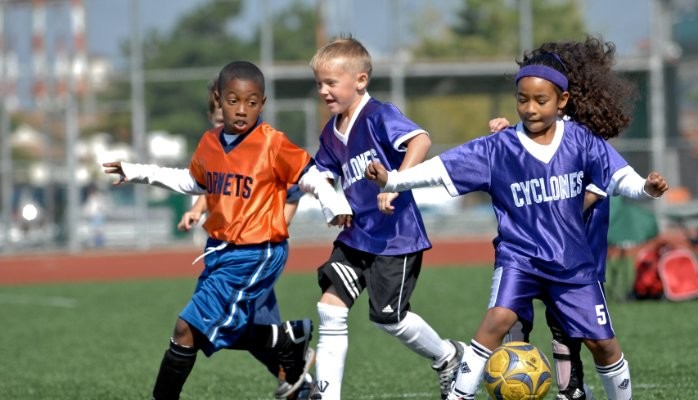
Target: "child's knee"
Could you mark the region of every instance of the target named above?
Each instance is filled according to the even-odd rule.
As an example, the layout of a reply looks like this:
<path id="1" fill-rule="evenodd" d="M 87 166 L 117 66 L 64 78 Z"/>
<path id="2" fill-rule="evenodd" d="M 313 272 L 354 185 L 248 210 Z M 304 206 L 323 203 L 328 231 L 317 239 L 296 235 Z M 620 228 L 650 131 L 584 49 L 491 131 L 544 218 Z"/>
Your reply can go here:
<path id="1" fill-rule="evenodd" d="M 619 344 L 616 338 L 597 340 L 588 339 L 584 340 L 585 344 L 592 354 L 594 360 L 597 365 L 609 365 L 618 361 L 622 356 L 622 352 Z"/>
<path id="2" fill-rule="evenodd" d="M 188 323 L 180 318 L 178 318 L 174 328 L 172 339 L 178 345 L 191 347 L 194 346 L 194 336 L 191 328 Z"/>
<path id="3" fill-rule="evenodd" d="M 504 336 L 512 327 L 518 319 L 517 315 L 511 310 L 499 307 L 493 307 L 488 310 L 485 319 L 482 324 L 485 331 L 490 334 L 499 335 Z"/>

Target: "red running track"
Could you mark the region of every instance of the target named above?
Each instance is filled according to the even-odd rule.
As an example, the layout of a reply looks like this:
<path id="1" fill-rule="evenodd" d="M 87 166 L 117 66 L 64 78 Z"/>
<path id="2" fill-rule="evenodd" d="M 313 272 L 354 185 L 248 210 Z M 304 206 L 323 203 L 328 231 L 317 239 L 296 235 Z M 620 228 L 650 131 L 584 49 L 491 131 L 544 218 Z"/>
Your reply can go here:
<path id="1" fill-rule="evenodd" d="M 34 255 L 11 255 L 0 258 L 0 285 L 9 285 L 56 282 L 78 282 L 147 279 L 174 277 L 197 277 L 202 267 L 202 260 L 192 265 L 193 260 L 201 254 L 201 249 L 193 246 L 174 249 L 169 248 L 143 251 L 131 249 L 125 250 L 85 251 L 78 254 L 54 253 L 45 253 Z M 471 264 L 483 265 L 492 264 L 495 256 L 490 238 L 469 238 L 459 240 L 433 241 L 433 248 L 424 253 L 424 267 L 449 266 L 457 266 Z M 285 272 L 306 272 L 314 270 L 330 256 L 331 244 L 291 244 Z"/>

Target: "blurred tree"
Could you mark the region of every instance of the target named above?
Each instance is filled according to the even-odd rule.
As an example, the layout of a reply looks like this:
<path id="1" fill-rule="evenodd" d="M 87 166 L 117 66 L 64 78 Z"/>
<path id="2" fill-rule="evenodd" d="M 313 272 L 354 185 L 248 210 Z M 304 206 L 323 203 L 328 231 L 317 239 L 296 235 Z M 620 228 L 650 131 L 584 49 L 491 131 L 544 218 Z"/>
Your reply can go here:
<path id="1" fill-rule="evenodd" d="M 427 12 L 414 23 L 417 40 L 413 52 L 416 59 L 432 60 L 489 61 L 510 61 L 514 67 L 514 60 L 521 58 L 519 20 L 521 2 L 517 0 L 461 0 L 462 6 L 457 12 L 455 24 L 447 25 L 436 14 Z M 480 85 L 464 84 L 457 80 L 447 85 L 452 89 L 448 94 L 438 93 L 413 99 L 408 104 L 408 113 L 419 123 L 428 128 L 437 146 L 458 143 L 486 134 L 488 130 L 487 122 L 494 117 L 505 117 L 513 123 L 517 121 L 513 86 L 506 80 L 490 85 Z M 575 0 L 532 0 L 532 23 L 534 47 L 546 41 L 573 39 L 584 39 L 585 28 L 580 10 Z M 442 24 L 444 29 L 434 29 Z"/>
<path id="2" fill-rule="evenodd" d="M 457 19 L 454 25 L 446 25 L 444 30 L 436 31 L 430 29 L 419 28 L 414 31 L 420 36 L 414 49 L 415 58 L 442 59 L 461 59 L 474 60 L 513 59 L 520 56 L 519 19 L 519 0 L 462 0 L 462 7 L 457 13 Z M 581 12 L 575 0 L 531 0 L 532 6 L 534 46 L 546 41 L 584 38 L 585 28 Z M 414 25 L 424 24 L 421 20 Z"/>
<path id="3" fill-rule="evenodd" d="M 207 83 L 221 67 L 231 61 L 244 59 L 259 63 L 260 55 L 260 28 L 256 21 L 240 20 L 244 0 L 209 0 L 180 19 L 169 33 L 154 31 L 148 32 L 144 39 L 144 67 L 147 77 L 149 72 L 158 71 L 159 80 L 146 81 L 146 109 L 148 131 L 161 130 L 185 136 L 190 150 L 195 146 L 202 132 L 210 127 L 206 118 L 207 104 Z M 315 11 L 296 0 L 286 9 L 280 11 L 274 15 L 274 38 L 275 60 L 309 60 L 315 50 Z M 131 122 L 130 110 L 126 108 L 120 113 L 114 112 L 101 119 L 101 123 L 85 130 L 95 132 L 111 132 L 120 141 L 130 141 Z M 103 101 L 127 104 L 130 97 L 130 84 L 126 80 L 112 86 L 103 96 Z M 188 68 L 210 70 L 210 75 L 197 79 L 177 79 L 176 71 Z M 127 42 L 122 45 L 124 55 L 128 55 L 130 50 Z M 244 35 L 238 34 L 241 30 L 250 32 Z"/>

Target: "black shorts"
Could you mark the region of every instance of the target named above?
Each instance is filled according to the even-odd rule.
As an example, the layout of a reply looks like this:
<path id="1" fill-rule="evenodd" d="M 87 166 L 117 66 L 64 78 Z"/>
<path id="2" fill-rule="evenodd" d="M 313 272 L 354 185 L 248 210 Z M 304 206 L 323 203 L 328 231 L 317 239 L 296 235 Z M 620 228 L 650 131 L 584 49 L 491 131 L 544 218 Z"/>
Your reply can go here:
<path id="1" fill-rule="evenodd" d="M 365 287 L 368 289 L 369 303 L 369 319 L 374 322 L 382 324 L 391 324 L 398 323 L 410 309 L 409 301 L 415 288 L 417 279 L 421 270 L 423 252 L 419 252 L 396 256 L 381 256 L 357 250 L 347 246 L 339 241 L 335 241 L 333 250 L 329 260 L 318 268 L 318 281 L 323 293 L 332 285 L 341 299 L 350 309 Z"/>

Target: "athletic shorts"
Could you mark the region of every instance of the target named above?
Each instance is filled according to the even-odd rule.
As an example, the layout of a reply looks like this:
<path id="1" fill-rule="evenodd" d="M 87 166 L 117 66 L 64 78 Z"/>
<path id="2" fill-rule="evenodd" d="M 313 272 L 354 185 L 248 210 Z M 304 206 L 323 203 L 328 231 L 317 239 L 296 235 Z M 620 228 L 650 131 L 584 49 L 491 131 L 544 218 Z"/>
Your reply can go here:
<path id="1" fill-rule="evenodd" d="M 287 259 L 288 251 L 287 241 L 280 243 L 268 243 L 257 245 L 238 246 L 230 244 L 205 256 L 205 267 L 198 279 L 192 298 L 180 313 L 180 317 L 204 335 L 208 341 L 200 345 L 207 356 L 223 348 L 231 348 L 245 329 L 250 321 L 257 322 L 254 309 L 258 299 L 268 297 L 266 301 L 276 302 L 272 292 L 273 286 L 280 275 Z M 208 239 L 207 248 L 212 248 L 222 243 L 213 239 Z M 271 294 L 272 300 L 268 298 Z"/>
<path id="2" fill-rule="evenodd" d="M 503 307 L 514 311 L 520 320 L 532 324 L 534 319 L 533 299 L 539 299 L 544 302 L 549 312 L 557 319 L 565 333 L 570 337 L 599 340 L 612 338 L 615 336 L 601 283 L 585 284 L 567 284 L 548 280 L 512 267 L 497 267 L 494 272 L 490 302 L 489 306 Z"/>
<path id="3" fill-rule="evenodd" d="M 410 308 L 409 301 L 414 290 L 421 268 L 423 252 L 419 252 L 396 256 L 386 256 L 376 255 L 354 249 L 336 240 L 329 260 L 318 268 L 318 281 L 323 293 L 332 285 L 344 303 L 350 308 L 366 287 L 368 291 L 369 301 L 369 319 L 375 323 L 386 324 L 394 324 L 400 322 Z"/>

